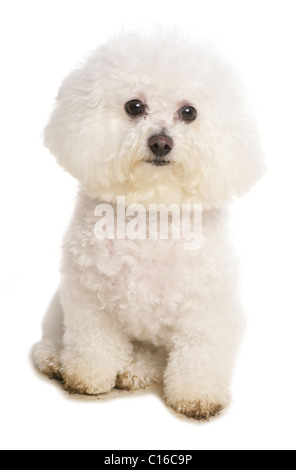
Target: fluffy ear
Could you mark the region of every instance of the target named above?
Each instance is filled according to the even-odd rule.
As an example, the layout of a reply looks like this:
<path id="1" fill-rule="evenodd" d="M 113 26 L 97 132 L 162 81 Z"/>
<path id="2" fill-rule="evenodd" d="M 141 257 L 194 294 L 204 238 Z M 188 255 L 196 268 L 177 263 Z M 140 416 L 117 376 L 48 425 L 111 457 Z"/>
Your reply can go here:
<path id="1" fill-rule="evenodd" d="M 201 183 L 200 188 L 201 194 L 205 194 L 205 201 L 209 195 L 209 201 L 210 205 L 219 206 L 228 201 L 244 194 L 265 175 L 266 170 L 263 151 L 261 145 L 256 125 L 252 117 L 245 114 L 240 114 L 237 109 L 230 115 L 221 117 L 222 121 L 217 123 L 217 116 L 207 125 L 212 127 L 210 133 L 214 130 L 212 159 L 208 157 L 208 161 L 203 170 L 204 177 Z M 209 194 L 209 188 L 212 188 L 212 195 Z"/>
<path id="2" fill-rule="evenodd" d="M 99 55 L 96 61 L 91 57 L 83 64 L 69 75 L 61 85 L 51 117 L 44 131 L 44 144 L 56 158 L 59 164 L 82 183 L 87 188 L 94 187 L 99 177 L 98 173 L 100 168 L 99 161 L 100 150 L 104 144 L 106 124 L 101 109 L 103 105 L 104 85 L 100 68 Z"/>
<path id="3" fill-rule="evenodd" d="M 245 92 L 242 88 L 241 83 L 231 65 L 214 56 L 209 67 L 212 78 L 202 83 L 203 96 L 201 100 L 199 126 L 197 130 L 197 135 L 195 140 L 199 157 L 199 163 L 196 172 L 198 176 L 198 189 L 201 200 L 206 207 L 218 207 L 249 191 L 253 185 L 264 176 L 266 172 L 265 159 L 256 122 L 245 98 Z"/>

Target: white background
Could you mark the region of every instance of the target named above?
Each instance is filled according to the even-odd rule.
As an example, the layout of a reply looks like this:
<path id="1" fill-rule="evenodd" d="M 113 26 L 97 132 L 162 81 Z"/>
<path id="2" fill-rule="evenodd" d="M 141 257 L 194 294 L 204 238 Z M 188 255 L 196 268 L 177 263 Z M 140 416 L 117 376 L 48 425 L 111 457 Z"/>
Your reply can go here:
<path id="1" fill-rule="evenodd" d="M 49 0 L 1 1 L 0 12 L 0 85 L 1 271 L 0 382 L 0 447 L 6 449 L 207 449 L 215 450 L 296 449 L 295 370 L 296 349 L 295 262 L 296 131 L 295 66 L 295 1 L 251 0 L 133 1 Z M 124 24 L 140 27 L 151 23 L 176 24 L 200 37 L 213 38 L 241 72 L 255 107 L 270 173 L 246 198 L 234 204 L 233 238 L 242 259 L 243 295 L 249 318 L 249 328 L 238 363 L 233 385 L 234 403 L 223 417 L 204 425 L 184 418 L 179 418 L 165 406 L 161 398 L 155 393 L 135 393 L 127 397 L 121 395 L 111 400 L 90 400 L 70 398 L 56 385 L 36 374 L 29 360 L 30 347 L 39 337 L 42 316 L 58 282 L 60 242 L 71 213 L 76 183 L 58 168 L 53 158 L 42 146 L 42 131 L 61 80 L 81 57 Z"/>

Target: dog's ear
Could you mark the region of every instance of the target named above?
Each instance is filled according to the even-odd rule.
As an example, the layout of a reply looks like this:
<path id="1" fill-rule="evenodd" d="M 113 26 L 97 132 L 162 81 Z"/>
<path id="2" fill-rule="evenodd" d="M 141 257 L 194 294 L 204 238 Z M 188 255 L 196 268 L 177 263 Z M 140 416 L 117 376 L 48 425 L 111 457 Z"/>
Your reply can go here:
<path id="1" fill-rule="evenodd" d="M 241 81 L 232 66 L 218 55 L 211 55 L 206 70 L 211 75 L 206 80 L 204 76 L 200 79 L 201 86 L 197 100 L 200 104 L 198 125 L 195 140 L 198 155 L 196 172 L 197 190 L 204 205 L 208 207 L 218 207 L 249 191 L 252 186 L 266 174 L 265 158 L 256 122 L 253 116 L 253 111 L 245 98 L 246 94 L 242 86 Z"/>
<path id="2" fill-rule="evenodd" d="M 56 158 L 59 164 L 87 188 L 95 186 L 100 166 L 98 160 L 98 151 L 104 139 L 104 117 L 101 111 L 104 92 L 104 80 L 100 72 L 99 55 L 97 55 L 97 64 L 94 56 L 75 70 L 65 79 L 60 88 L 52 114 L 44 132 L 44 144 Z"/>
<path id="3" fill-rule="evenodd" d="M 213 181 L 214 187 L 214 193 L 217 193 L 219 206 L 219 193 L 221 190 L 221 202 L 223 202 L 223 192 L 227 201 L 243 195 L 251 189 L 266 173 L 265 159 L 256 123 L 250 113 L 243 111 L 237 104 L 232 110 L 224 113 L 219 118 L 219 123 L 214 118 L 214 132 L 217 134 L 213 137 L 214 145 L 213 153 L 215 162 L 215 168 L 212 168 L 212 174 L 209 178 Z"/>

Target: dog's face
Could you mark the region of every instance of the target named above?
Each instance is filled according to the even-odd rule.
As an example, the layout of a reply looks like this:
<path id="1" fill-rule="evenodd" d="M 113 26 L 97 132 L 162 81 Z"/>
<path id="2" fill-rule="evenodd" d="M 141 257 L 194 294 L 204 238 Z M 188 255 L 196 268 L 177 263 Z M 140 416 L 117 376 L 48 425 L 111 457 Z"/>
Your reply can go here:
<path id="1" fill-rule="evenodd" d="M 91 196 L 109 202 L 115 202 L 118 196 L 126 196 L 128 203 L 202 203 L 206 208 L 219 207 L 234 197 L 244 193 L 262 176 L 264 170 L 261 151 L 255 127 L 245 108 L 235 74 L 228 65 L 223 62 L 212 49 L 196 46 L 170 34 L 161 34 L 153 38 L 141 38 L 134 34 L 127 34 L 115 38 L 94 52 L 83 65 L 68 76 L 60 89 L 55 110 L 45 131 L 45 143 L 63 167 L 81 182 Z"/>

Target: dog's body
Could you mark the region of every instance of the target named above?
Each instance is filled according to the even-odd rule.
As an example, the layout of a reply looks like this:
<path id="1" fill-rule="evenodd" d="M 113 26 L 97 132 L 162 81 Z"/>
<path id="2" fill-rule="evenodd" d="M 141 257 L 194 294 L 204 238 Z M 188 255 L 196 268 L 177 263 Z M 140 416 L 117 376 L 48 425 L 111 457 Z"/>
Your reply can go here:
<path id="1" fill-rule="evenodd" d="M 113 387 L 132 389 L 163 381 L 166 401 L 180 412 L 197 419 L 208 418 L 227 406 L 232 369 L 242 330 L 243 318 L 237 294 L 237 268 L 227 236 L 227 214 L 222 207 L 234 196 L 246 191 L 262 174 L 261 155 L 253 125 L 244 112 L 227 67 L 202 48 L 198 51 L 194 62 L 192 45 L 185 46 L 171 37 L 162 36 L 162 52 L 156 43 L 140 41 L 131 35 L 119 41 L 115 40 L 95 53 L 83 67 L 69 76 L 60 93 L 57 107 L 45 134 L 45 141 L 62 165 L 82 183 L 74 218 L 65 240 L 61 285 L 45 319 L 43 340 L 34 348 L 34 358 L 39 369 L 50 376 L 62 379 L 66 389 L 77 393 L 98 394 L 109 392 Z M 94 231 L 97 220 L 95 209 L 98 204 L 107 202 L 115 205 L 116 197 L 123 195 L 129 203 L 143 204 L 147 209 L 150 203 L 166 204 L 203 203 L 202 247 L 197 251 L 185 251 L 182 240 L 123 240 L 118 238 L 99 240 Z M 146 63 L 137 71 L 143 52 L 147 52 Z M 227 98 L 233 94 L 237 97 L 228 104 Z M 177 57 L 184 69 L 172 61 Z M 210 77 L 218 71 L 221 77 Z M 196 88 L 191 82 L 197 76 Z M 186 82 L 190 71 L 192 80 Z M 139 53 L 133 57 L 133 49 Z"/>

